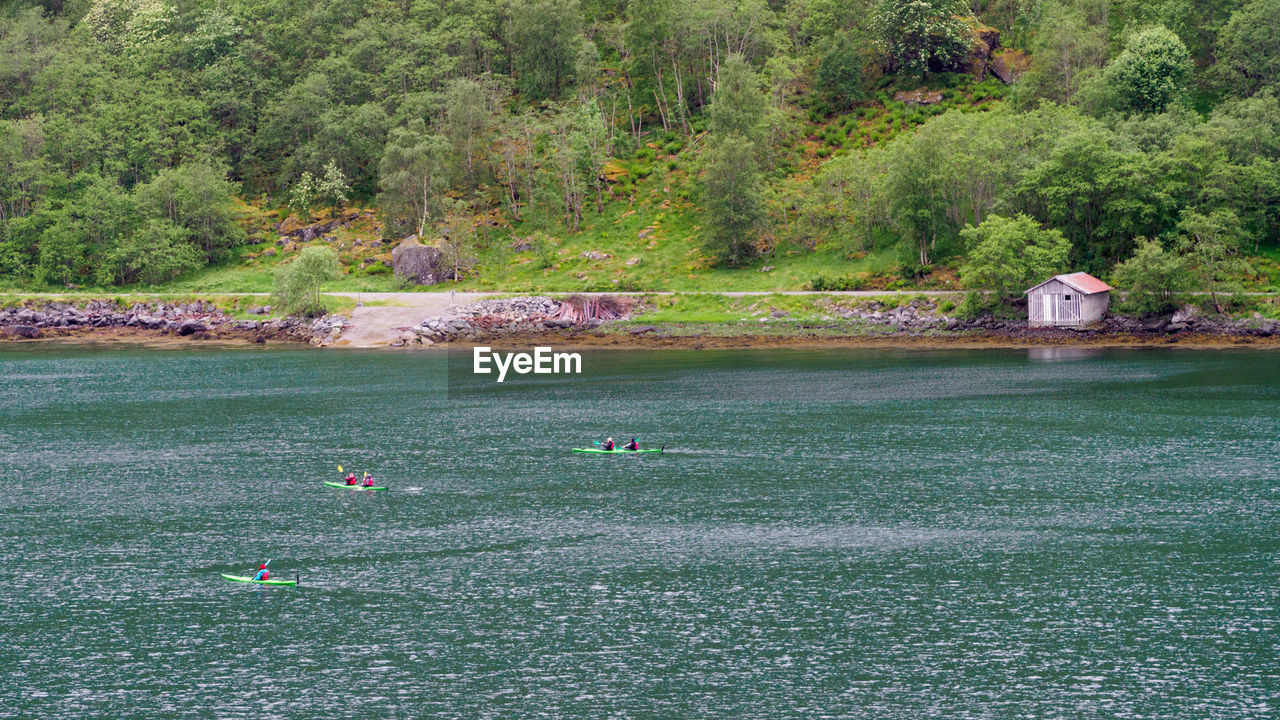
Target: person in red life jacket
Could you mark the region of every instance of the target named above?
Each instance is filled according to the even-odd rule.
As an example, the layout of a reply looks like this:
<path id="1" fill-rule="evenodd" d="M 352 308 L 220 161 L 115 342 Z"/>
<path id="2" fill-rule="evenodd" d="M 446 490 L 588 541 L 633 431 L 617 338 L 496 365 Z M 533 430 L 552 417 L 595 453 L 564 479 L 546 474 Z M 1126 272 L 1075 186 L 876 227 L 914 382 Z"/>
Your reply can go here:
<path id="1" fill-rule="evenodd" d="M 601 447 L 605 451 L 613 451 L 615 448 L 615 444 L 612 438 L 608 437 Z"/>
<path id="2" fill-rule="evenodd" d="M 638 442 L 636 438 L 632 438 L 630 442 L 624 445 L 624 450 L 633 451 L 639 450 Z"/>
<path id="3" fill-rule="evenodd" d="M 345 479 L 347 485 L 357 485 L 357 480 L 356 476 L 353 472 L 349 472 Z"/>
<path id="4" fill-rule="evenodd" d="M 264 562 L 260 567 L 257 574 L 254 578 L 255 581 L 260 581 L 269 580 L 270 578 L 269 569 L 268 571 L 267 566 Z"/>
<path id="5" fill-rule="evenodd" d="M 364 478 L 363 485 L 365 487 L 373 487 L 375 482 L 373 476 L 366 473 Z"/>

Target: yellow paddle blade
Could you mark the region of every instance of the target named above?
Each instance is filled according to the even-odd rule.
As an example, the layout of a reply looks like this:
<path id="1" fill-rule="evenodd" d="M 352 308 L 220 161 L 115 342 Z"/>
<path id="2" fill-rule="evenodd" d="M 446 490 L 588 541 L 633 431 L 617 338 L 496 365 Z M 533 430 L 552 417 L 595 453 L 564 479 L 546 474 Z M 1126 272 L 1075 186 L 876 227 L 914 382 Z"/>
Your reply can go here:
<path id="1" fill-rule="evenodd" d="M 338 465 L 337 468 L 340 473 L 343 472 L 343 469 L 341 465 Z"/>

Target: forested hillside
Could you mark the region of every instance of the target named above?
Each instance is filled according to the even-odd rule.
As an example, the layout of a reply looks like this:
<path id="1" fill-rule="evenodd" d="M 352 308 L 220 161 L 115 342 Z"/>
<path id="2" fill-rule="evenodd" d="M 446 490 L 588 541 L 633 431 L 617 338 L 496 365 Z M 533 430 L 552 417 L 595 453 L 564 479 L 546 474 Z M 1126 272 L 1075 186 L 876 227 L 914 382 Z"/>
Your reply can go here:
<path id="1" fill-rule="evenodd" d="M 277 262 L 275 223 L 332 216 L 335 208 L 363 208 L 365 238 L 348 231 L 332 248 L 339 253 L 416 234 L 440 247 L 459 277 L 472 284 L 641 289 L 769 277 L 775 267 L 779 286 L 833 288 L 899 283 L 1005 288 L 1043 272 L 1073 267 L 1159 294 L 1192 287 L 1274 286 L 1280 239 L 1280 0 L 702 0 L 466 0 L 9 0 L 0 10 L 0 284 L 16 287 L 154 285 L 199 275 L 206 268 Z M 342 261 L 348 277 L 386 273 L 371 256 Z"/>

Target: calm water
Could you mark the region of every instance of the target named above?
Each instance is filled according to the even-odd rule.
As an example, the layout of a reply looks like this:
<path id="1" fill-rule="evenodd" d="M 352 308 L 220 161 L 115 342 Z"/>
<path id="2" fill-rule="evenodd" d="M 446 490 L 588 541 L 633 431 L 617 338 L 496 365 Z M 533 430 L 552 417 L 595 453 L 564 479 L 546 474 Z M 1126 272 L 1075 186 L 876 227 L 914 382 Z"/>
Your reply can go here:
<path id="1" fill-rule="evenodd" d="M 583 377 L 489 384 L 449 382 L 442 355 L 300 351 L 91 351 L 11 348 L 0 351 L 0 602 L 0 717 L 297 718 L 939 718 L 1082 717 L 1275 718 L 1280 704 L 1280 355 L 1261 352 L 1123 352 L 1061 355 L 1021 352 L 683 352 L 590 354 Z M 572 456 L 567 450 L 608 434 L 668 446 L 661 457 Z M 323 487 L 339 465 L 374 472 L 392 491 L 365 495 Z M 245 573 L 268 557 L 277 576 L 301 577 L 300 587 L 266 589 L 224 582 L 219 573 Z"/>

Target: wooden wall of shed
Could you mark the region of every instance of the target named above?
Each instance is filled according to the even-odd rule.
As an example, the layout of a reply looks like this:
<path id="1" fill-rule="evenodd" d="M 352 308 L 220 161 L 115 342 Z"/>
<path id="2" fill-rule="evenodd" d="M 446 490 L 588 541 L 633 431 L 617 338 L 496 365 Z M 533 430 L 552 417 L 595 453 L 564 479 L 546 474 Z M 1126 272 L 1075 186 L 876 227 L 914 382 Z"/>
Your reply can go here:
<path id="1" fill-rule="evenodd" d="M 1108 310 L 1109 304 L 1109 292 L 1101 292 L 1082 296 L 1081 311 L 1081 323 L 1087 325 L 1101 320 Z"/>

